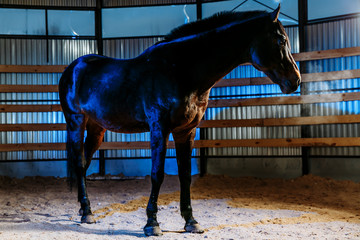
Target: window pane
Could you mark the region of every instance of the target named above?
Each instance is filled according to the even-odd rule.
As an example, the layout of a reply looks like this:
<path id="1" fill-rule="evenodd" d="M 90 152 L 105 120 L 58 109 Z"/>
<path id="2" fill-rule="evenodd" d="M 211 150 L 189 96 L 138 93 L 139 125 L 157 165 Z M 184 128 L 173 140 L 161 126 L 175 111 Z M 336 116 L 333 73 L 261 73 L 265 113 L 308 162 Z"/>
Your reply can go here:
<path id="1" fill-rule="evenodd" d="M 276 0 L 268 1 L 269 0 L 264 0 L 256 2 L 251 0 L 246 2 L 237 0 L 231 0 L 229 1 L 224 1 L 211 3 L 207 3 L 203 4 L 203 18 L 208 17 L 216 13 L 223 11 L 230 11 L 236 8 L 236 11 L 252 11 L 257 10 L 270 12 L 277 8 L 280 1 Z M 289 0 L 285 1 L 281 1 L 281 7 L 280 14 L 279 18 L 283 25 L 294 25 L 298 24 L 298 5 L 297 0 Z M 270 7 L 266 7 L 266 5 Z"/>
<path id="2" fill-rule="evenodd" d="M 127 37 L 150 36 L 164 35 L 170 32 L 174 28 L 183 24 L 189 21 L 196 21 L 196 5 L 177 5 L 175 6 L 142 7 L 130 8 L 102 9 L 102 17 L 103 37 Z"/>
<path id="3" fill-rule="evenodd" d="M 49 35 L 54 35 L 77 36 L 95 36 L 95 17 L 93 11 L 86 11 L 64 10 L 48 10 L 48 21 Z"/>
<path id="4" fill-rule="evenodd" d="M 359 13 L 360 11 L 360 1 L 358 0 L 344 0 L 338 1 L 340 0 L 308 0 L 308 16 L 309 20 L 324 18 L 355 13 Z"/>
<path id="5" fill-rule="evenodd" d="M 0 34 L 8 34 L 31 35 L 45 35 L 46 31 L 45 30 L 45 10 L 39 10 L 17 9 L 8 9 L 0 8 Z"/>

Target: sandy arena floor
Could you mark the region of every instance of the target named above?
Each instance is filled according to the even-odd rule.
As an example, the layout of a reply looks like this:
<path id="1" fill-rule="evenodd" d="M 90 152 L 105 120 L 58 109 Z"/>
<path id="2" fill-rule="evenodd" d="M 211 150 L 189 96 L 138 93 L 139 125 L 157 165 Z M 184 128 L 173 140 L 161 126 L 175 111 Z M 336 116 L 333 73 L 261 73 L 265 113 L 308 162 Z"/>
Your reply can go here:
<path id="1" fill-rule="evenodd" d="M 192 191 L 194 216 L 207 231 L 201 236 L 182 232 L 184 221 L 180 218 L 179 207 L 179 184 L 176 176 L 166 176 L 160 197 L 158 219 L 165 234 L 161 237 L 150 237 L 146 239 L 287 239 L 360 239 L 360 184 L 349 181 L 338 181 L 312 176 L 307 176 L 292 180 L 245 178 L 234 178 L 219 176 L 194 177 Z M 69 192 L 65 179 L 41 178 L 12 179 L 2 177 L 0 181 L 0 239 L 6 240 L 29 239 L 39 240 L 62 239 L 70 240 L 75 239 L 136 239 L 145 238 L 142 229 L 146 222 L 145 208 L 150 190 L 150 178 L 120 181 L 88 181 L 89 196 L 97 219 L 97 224 L 80 224 L 79 205 L 76 200 L 76 191 Z"/>

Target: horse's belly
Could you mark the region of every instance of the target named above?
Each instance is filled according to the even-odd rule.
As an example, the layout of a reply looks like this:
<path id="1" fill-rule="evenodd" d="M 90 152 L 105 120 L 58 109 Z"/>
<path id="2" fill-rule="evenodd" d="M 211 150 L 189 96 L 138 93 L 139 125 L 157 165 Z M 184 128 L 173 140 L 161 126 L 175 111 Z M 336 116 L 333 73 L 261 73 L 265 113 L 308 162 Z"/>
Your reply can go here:
<path id="1" fill-rule="evenodd" d="M 104 109 L 100 110 L 91 109 L 91 110 L 84 111 L 89 118 L 100 126 L 106 129 L 114 132 L 125 133 L 134 133 L 145 132 L 149 131 L 149 126 L 145 119 L 142 115 L 133 113 L 132 115 L 127 111 L 115 111 L 117 110 L 109 111 L 104 111 Z"/>
<path id="2" fill-rule="evenodd" d="M 149 131 L 149 127 L 148 125 L 144 123 L 138 122 L 139 123 L 127 124 L 110 124 L 103 126 L 101 126 L 108 130 L 119 133 L 136 133 L 147 132 Z"/>
<path id="3" fill-rule="evenodd" d="M 114 132 L 125 133 L 136 133 L 145 132 L 149 131 L 149 127 L 147 123 L 145 121 L 141 121 L 135 118 L 132 118 L 128 116 L 122 116 L 124 117 L 110 118 L 105 117 L 103 118 L 93 118 L 99 125 L 106 129 Z"/>

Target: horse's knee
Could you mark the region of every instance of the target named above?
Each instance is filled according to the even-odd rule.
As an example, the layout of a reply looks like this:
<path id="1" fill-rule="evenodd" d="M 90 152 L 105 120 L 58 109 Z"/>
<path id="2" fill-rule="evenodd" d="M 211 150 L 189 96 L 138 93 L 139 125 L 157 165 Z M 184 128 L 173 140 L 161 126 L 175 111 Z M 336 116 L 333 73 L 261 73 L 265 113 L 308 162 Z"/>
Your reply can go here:
<path id="1" fill-rule="evenodd" d="M 152 173 L 151 175 L 151 179 L 152 185 L 156 187 L 157 186 L 161 187 L 159 186 L 163 183 L 164 179 L 164 172 L 155 172 L 157 173 Z"/>
<path id="2" fill-rule="evenodd" d="M 180 183 L 183 187 L 187 187 L 189 188 L 191 184 L 192 181 L 191 170 L 184 172 L 179 172 L 179 179 Z"/>
<path id="3" fill-rule="evenodd" d="M 85 177 L 86 173 L 85 165 L 86 164 L 82 163 L 82 161 L 77 161 L 74 166 L 75 168 L 75 173 L 77 174 L 77 178 L 80 178 Z"/>

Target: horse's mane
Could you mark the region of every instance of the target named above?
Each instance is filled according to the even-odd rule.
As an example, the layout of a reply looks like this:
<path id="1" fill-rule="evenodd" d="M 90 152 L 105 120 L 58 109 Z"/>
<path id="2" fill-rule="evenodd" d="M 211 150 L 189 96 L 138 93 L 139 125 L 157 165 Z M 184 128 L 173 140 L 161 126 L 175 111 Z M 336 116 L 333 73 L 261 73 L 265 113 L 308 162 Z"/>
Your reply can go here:
<path id="1" fill-rule="evenodd" d="M 166 42 L 170 41 L 184 37 L 200 33 L 209 31 L 216 28 L 229 24 L 235 21 L 240 21 L 256 17 L 261 16 L 267 13 L 266 11 L 255 11 L 235 12 L 225 11 L 213 15 L 207 18 L 190 23 L 182 25 L 174 29 L 168 34 L 164 38 L 162 42 Z"/>

